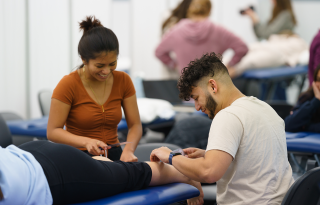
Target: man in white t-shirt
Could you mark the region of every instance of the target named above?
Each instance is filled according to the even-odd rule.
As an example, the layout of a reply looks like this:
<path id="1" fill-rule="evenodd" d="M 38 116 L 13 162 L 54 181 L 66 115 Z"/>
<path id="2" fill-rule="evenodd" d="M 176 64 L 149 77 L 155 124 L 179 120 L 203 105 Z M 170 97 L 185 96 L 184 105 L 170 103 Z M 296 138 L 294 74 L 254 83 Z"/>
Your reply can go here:
<path id="1" fill-rule="evenodd" d="M 194 98 L 196 109 L 205 113 L 213 119 L 209 134 L 207 149 L 188 148 L 183 150 L 189 157 L 178 155 L 165 147 L 154 150 L 149 158 L 153 161 L 159 161 L 170 163 L 183 174 L 192 179 L 202 182 L 210 183 L 217 182 L 217 205 L 223 205 L 228 204 L 233 205 L 280 204 L 289 188 L 293 183 L 292 170 L 287 158 L 287 152 L 284 122 L 270 106 L 254 97 L 248 97 L 244 95 L 234 86 L 226 68 L 221 61 L 220 57 L 214 53 L 206 54 L 192 62 L 183 71 L 178 83 L 181 98 L 188 100 Z"/>

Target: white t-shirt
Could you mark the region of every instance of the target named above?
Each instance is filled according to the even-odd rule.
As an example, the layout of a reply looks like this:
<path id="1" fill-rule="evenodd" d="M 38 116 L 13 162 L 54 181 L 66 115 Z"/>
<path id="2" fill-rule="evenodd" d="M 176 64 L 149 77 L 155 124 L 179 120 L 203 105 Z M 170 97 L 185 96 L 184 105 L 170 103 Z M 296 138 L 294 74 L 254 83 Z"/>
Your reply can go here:
<path id="1" fill-rule="evenodd" d="M 292 170 L 287 157 L 287 149 L 284 122 L 268 104 L 253 97 L 241 97 L 233 102 L 230 106 L 220 111 L 214 118 L 210 129 L 207 150 L 221 150 L 230 154 L 234 159 L 223 176 L 217 183 L 217 201 L 218 205 L 240 205 L 249 204 L 247 205 L 280 204 L 282 201 L 287 191 L 293 183 Z"/>

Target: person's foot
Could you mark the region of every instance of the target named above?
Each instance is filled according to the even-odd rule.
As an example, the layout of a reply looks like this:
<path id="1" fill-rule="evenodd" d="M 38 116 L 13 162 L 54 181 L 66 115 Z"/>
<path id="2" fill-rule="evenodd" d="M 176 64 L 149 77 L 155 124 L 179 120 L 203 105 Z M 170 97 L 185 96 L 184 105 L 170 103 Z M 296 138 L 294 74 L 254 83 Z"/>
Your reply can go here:
<path id="1" fill-rule="evenodd" d="M 188 204 L 189 205 L 202 205 L 204 202 L 203 197 L 204 199 L 204 195 L 201 185 L 201 183 L 193 180 L 190 180 L 189 184 L 194 186 L 199 189 L 200 195 L 197 197 L 195 197 L 187 200 Z"/>

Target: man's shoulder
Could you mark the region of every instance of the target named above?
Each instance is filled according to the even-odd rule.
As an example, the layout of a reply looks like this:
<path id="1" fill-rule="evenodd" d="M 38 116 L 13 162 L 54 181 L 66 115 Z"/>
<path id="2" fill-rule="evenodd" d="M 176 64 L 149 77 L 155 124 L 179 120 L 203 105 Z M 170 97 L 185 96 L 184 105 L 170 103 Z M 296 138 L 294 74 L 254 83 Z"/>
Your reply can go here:
<path id="1" fill-rule="evenodd" d="M 233 102 L 230 106 L 226 107 L 223 111 L 231 113 L 237 116 L 238 117 L 242 116 L 255 115 L 257 114 L 260 115 L 260 113 L 272 109 L 268 104 L 252 96 L 249 97 L 245 96 L 247 97 L 242 97 Z"/>

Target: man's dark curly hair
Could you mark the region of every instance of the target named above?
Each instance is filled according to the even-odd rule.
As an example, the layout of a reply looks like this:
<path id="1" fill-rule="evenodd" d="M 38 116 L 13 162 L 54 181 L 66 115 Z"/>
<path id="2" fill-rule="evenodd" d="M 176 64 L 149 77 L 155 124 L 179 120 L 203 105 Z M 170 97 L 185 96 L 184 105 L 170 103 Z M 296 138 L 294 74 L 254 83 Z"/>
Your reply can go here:
<path id="1" fill-rule="evenodd" d="M 183 68 L 182 73 L 180 77 L 177 85 L 180 92 L 179 97 L 184 100 L 189 101 L 192 90 L 202 78 L 208 76 L 212 77 L 220 73 L 227 73 L 228 75 L 228 71 L 226 67 L 222 62 L 222 56 L 218 54 L 218 55 L 213 52 L 205 54 L 199 59 L 195 59 L 195 60 L 190 62 L 187 67 Z"/>

